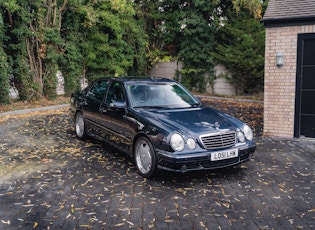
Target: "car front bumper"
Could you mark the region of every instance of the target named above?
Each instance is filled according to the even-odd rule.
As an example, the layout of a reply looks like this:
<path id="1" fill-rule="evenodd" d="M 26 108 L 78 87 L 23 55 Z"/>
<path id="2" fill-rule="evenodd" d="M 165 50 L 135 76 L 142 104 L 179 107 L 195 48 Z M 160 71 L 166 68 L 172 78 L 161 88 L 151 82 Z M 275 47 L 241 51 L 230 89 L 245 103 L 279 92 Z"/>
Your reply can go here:
<path id="1" fill-rule="evenodd" d="M 237 147 L 238 151 L 238 156 L 233 158 L 225 159 L 223 160 L 211 161 L 211 155 L 216 151 L 207 151 L 196 153 L 185 154 L 181 155 L 167 152 L 159 150 L 157 150 L 158 162 L 158 168 L 169 171 L 180 172 L 184 172 L 196 170 L 200 170 L 215 169 L 233 166 L 250 160 L 256 148 L 255 144 L 254 143 L 250 144 L 245 144 Z"/>

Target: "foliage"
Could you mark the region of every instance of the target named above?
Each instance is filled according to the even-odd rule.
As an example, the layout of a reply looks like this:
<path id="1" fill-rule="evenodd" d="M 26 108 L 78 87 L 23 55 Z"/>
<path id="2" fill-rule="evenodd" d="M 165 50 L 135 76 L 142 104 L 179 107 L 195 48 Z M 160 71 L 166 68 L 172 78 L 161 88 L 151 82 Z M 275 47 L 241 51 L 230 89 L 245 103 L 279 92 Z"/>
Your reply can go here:
<path id="1" fill-rule="evenodd" d="M 7 57 L 8 62 L 9 66 L 5 67 L 1 66 L 1 72 L 5 73 L 8 80 L 10 73 L 15 77 L 16 86 L 19 90 L 21 99 L 26 99 L 26 94 L 23 93 L 27 91 L 27 87 L 20 87 L 22 82 L 28 82 L 23 80 L 27 78 L 27 72 L 23 79 L 21 72 L 26 69 L 24 65 L 25 63 L 23 57 L 19 51 L 19 49 L 23 49 L 26 54 L 26 50 L 25 43 L 22 42 L 25 35 L 25 30 L 21 29 L 19 30 L 16 28 L 12 28 L 13 22 L 17 25 L 21 18 L 14 18 L 16 14 L 20 9 L 15 0 L 10 0 L 8 1 L 1 1 L 0 6 L 1 6 L 2 16 L 1 20 L 3 20 L 3 25 L 2 29 L 3 35 L 1 38 L 1 43 L 5 43 L 10 45 L 3 46 L 4 53 Z M 12 53 L 14 55 L 8 55 Z"/>
<path id="2" fill-rule="evenodd" d="M 177 60 L 172 55 L 168 53 L 163 50 L 165 35 L 163 31 L 163 24 L 165 15 L 161 10 L 161 0 L 134 0 L 135 9 L 137 13 L 136 18 L 142 22 L 143 28 L 143 32 L 145 33 L 146 43 L 145 49 L 146 63 L 146 69 L 149 69 L 154 63 L 166 61 Z"/>
<path id="3" fill-rule="evenodd" d="M 5 49 L 6 53 L 10 55 L 10 64 L 17 88 L 18 88 L 21 100 L 36 98 L 43 96 L 54 97 L 56 94 L 54 87 L 56 70 L 55 66 L 58 58 L 58 44 L 59 40 L 58 33 L 59 20 L 61 15 L 62 7 L 57 6 L 57 1 L 53 1 L 46 5 L 46 0 L 38 1 L 20 1 L 10 8 L 6 8 L 6 15 L 5 19 L 7 24 L 6 33 L 8 37 L 8 45 Z"/>
<path id="4" fill-rule="evenodd" d="M 263 3 L 269 1 L 263 0 L 232 0 L 233 6 L 236 12 L 238 13 L 244 9 L 250 13 L 257 19 L 263 18 L 262 17 L 262 13 Z"/>
<path id="5" fill-rule="evenodd" d="M 64 42 L 62 48 L 63 52 L 61 54 L 58 64 L 61 72 L 64 78 L 64 89 L 66 95 L 70 95 L 72 91 L 80 89 L 80 79 L 85 76 L 85 63 L 84 63 L 82 47 L 83 47 L 85 38 L 84 35 L 84 31 L 82 28 L 82 23 L 84 19 L 79 10 L 76 1 L 69 1 L 68 3 L 67 10 L 64 12 L 60 31 L 60 35 Z"/>
<path id="6" fill-rule="evenodd" d="M 0 0 L 0 14 L 2 22 L 0 41 L 1 65 L 1 101 L 7 101 L 9 76 L 13 76 L 15 84 L 19 92 L 20 99 L 25 100 L 38 99 L 42 97 L 56 98 L 56 72 L 61 71 L 65 80 L 65 91 L 67 95 L 80 88 L 80 80 L 84 78 L 90 81 L 101 76 L 108 75 L 116 76 L 127 75 L 145 75 L 152 64 L 161 60 L 168 60 L 183 61 L 184 65 L 183 70 L 179 73 L 181 81 L 190 89 L 204 90 L 206 81 L 214 82 L 212 74 L 214 62 L 213 55 L 218 31 L 223 17 L 229 20 L 234 18 L 225 16 L 233 6 L 233 12 L 239 17 L 243 17 L 242 11 L 250 12 L 258 18 L 261 13 L 261 5 L 259 0 L 216 0 L 212 1 L 198 0 L 136 0 L 132 1 L 124 0 L 96 0 L 92 1 L 80 0 L 40 0 L 36 1 L 24 0 Z M 211 75 L 209 79 L 204 78 Z"/>
<path id="7" fill-rule="evenodd" d="M 217 62 L 226 66 L 231 73 L 231 76 L 226 78 L 238 89 L 244 89 L 245 92 L 251 92 L 258 89 L 261 90 L 263 85 L 264 65 L 264 29 L 258 20 L 252 17 L 248 11 L 244 10 L 237 14 L 233 11 L 230 11 L 224 24 L 221 28 L 218 34 L 216 48 L 213 54 Z"/>
<path id="8" fill-rule="evenodd" d="M 9 94 L 9 90 L 10 84 L 9 86 L 8 71 L 8 64 L 6 59 L 6 55 L 3 50 L 1 46 L 0 49 L 0 88 L 0 104 L 8 104 L 10 101 Z"/>
<path id="9" fill-rule="evenodd" d="M 87 79 L 92 80 L 100 76 L 107 75 L 112 75 L 117 76 L 134 74 L 136 75 L 145 73 L 145 48 L 146 42 L 141 20 L 136 21 L 136 13 L 132 2 L 124 0 L 119 1 L 97 1 L 93 4 L 82 6 L 78 9 L 80 14 L 84 18 L 82 32 L 85 41 L 82 46 L 83 60 L 87 74 Z"/>
<path id="10" fill-rule="evenodd" d="M 216 44 L 216 35 L 227 12 L 233 9 L 234 14 L 241 13 L 245 10 L 258 18 L 261 12 L 261 2 L 257 0 L 217 0 L 213 1 L 197 0 L 194 1 L 190 0 L 186 1 L 178 0 L 159 1 L 159 13 L 163 16 L 159 16 L 158 24 L 160 25 L 155 27 L 157 32 L 150 35 L 153 36 L 161 37 L 161 50 L 160 55 L 170 55 L 174 57 L 178 60 L 183 61 L 184 65 L 180 74 L 182 83 L 188 88 L 201 91 L 205 90 L 206 81 L 213 82 L 213 68 L 215 63 L 213 59 L 214 48 Z M 208 74 L 209 79 L 205 78 Z"/>
<path id="11" fill-rule="evenodd" d="M 211 51 L 213 51 L 214 35 L 216 28 L 214 21 L 215 10 L 220 1 L 206 1 L 202 0 L 194 1 L 183 1 L 174 0 L 170 1 L 161 1 L 161 6 L 164 17 L 164 22 L 160 30 L 162 31 L 164 38 L 164 45 L 163 49 L 172 55 L 176 56 L 178 60 L 183 61 L 184 65 L 181 74 L 181 80 L 184 85 L 190 89 L 195 87 L 201 90 L 200 86 L 204 86 L 204 77 L 205 73 L 211 71 L 213 67 L 213 63 L 211 55 Z"/>
<path id="12" fill-rule="evenodd" d="M 9 93 L 9 81 L 8 77 L 9 67 L 7 60 L 7 56 L 3 49 L 3 43 L 4 39 L 3 32 L 3 25 L 2 16 L 0 19 L 0 38 L 3 38 L 1 39 L 0 40 L 0 104 L 7 104 L 10 102 Z M 1 10 L 0 12 L 0 17 L 1 15 Z"/>
<path id="13" fill-rule="evenodd" d="M 4 54 L 8 55 L 9 66 L 12 71 L 7 74 L 2 72 L 7 80 L 10 73 L 14 78 L 21 100 L 28 100 L 41 97 L 56 98 L 56 73 L 60 69 L 65 79 L 65 91 L 69 95 L 72 90 L 79 88 L 81 78 L 86 76 L 89 80 L 106 75 L 141 75 L 146 73 L 146 35 L 143 30 L 144 22 L 136 12 L 133 2 L 125 0 L 112 0 L 108 1 L 96 0 L 91 3 L 83 0 L 41 0 L 37 1 L 19 0 L 0 1 L 0 8 L 3 13 L 1 18 L 6 26 L 3 31 L 7 39 L 6 44 L 11 44 L 4 47 Z M 5 41 L 1 38 L 0 45 Z"/>

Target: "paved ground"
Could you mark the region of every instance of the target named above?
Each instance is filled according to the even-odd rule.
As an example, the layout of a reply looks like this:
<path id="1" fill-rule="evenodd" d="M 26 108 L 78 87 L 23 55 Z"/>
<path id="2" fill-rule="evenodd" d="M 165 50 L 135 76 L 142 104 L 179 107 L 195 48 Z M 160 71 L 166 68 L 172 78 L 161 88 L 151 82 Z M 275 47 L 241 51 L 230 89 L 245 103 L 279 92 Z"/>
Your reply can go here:
<path id="1" fill-rule="evenodd" d="M 82 142 L 75 137 L 72 121 L 68 118 L 66 108 L 45 115 L 35 114 L 29 117 L 15 116 L 0 123 L 1 130 L 0 137 L 0 229 L 206 229 L 315 229 L 315 140 L 282 140 L 256 137 L 257 149 L 254 159 L 240 168 L 179 174 L 162 172 L 153 180 L 146 180 L 137 174 L 134 164 L 123 153 L 95 141 Z"/>

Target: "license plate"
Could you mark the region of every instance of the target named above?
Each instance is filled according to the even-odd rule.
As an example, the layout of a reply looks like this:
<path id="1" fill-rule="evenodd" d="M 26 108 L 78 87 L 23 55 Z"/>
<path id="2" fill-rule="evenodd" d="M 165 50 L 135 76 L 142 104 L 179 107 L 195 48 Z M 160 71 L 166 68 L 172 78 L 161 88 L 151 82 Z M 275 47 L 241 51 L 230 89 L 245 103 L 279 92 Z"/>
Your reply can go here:
<path id="1" fill-rule="evenodd" d="M 228 159 L 236 157 L 238 157 L 238 149 L 230 149 L 232 150 L 221 151 L 212 153 L 211 156 L 211 161 L 216 161 L 221 160 Z"/>

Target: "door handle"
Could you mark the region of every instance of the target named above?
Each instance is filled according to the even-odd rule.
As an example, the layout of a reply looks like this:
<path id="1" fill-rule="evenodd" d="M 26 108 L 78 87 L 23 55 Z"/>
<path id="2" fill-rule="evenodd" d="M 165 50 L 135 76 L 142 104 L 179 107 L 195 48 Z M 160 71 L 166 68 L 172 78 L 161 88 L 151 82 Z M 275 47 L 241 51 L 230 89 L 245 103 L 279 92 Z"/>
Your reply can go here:
<path id="1" fill-rule="evenodd" d="M 101 108 L 99 109 L 100 113 L 106 113 L 107 111 L 107 109 L 103 108 Z"/>

